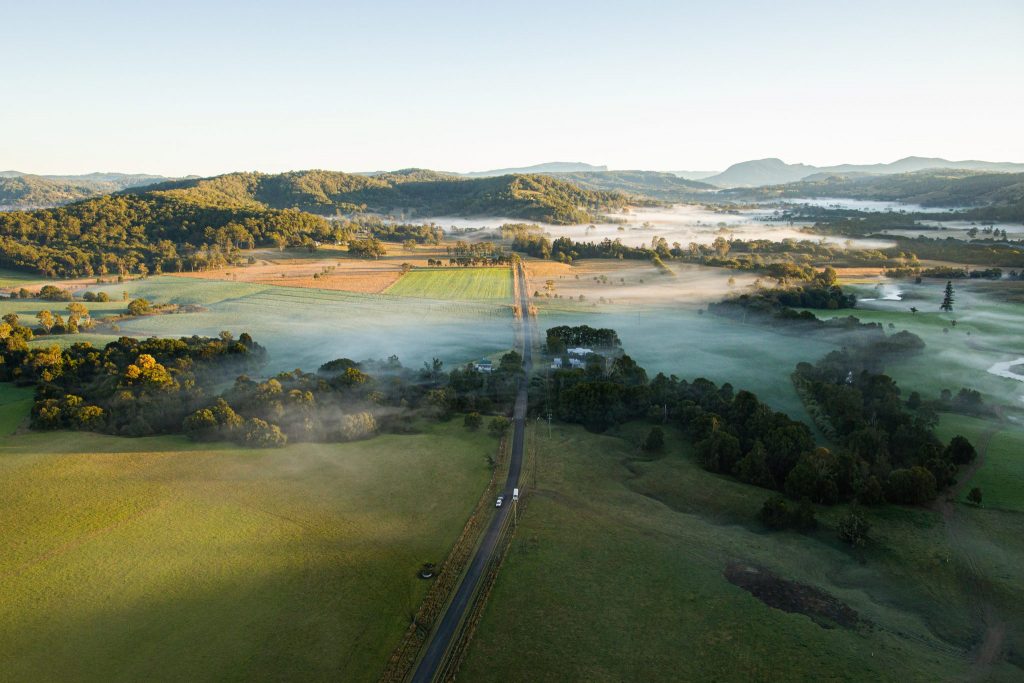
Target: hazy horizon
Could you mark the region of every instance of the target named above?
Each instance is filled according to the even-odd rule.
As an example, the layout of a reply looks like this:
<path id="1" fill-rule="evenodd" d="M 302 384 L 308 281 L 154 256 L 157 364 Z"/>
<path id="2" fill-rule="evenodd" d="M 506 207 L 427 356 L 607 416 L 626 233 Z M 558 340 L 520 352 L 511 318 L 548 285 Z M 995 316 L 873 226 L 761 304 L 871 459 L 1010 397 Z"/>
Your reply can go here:
<path id="1" fill-rule="evenodd" d="M 62 1 L 6 7 L 9 53 L 26 57 L 5 77 L 8 100 L 0 114 L 0 168 L 43 174 L 80 174 L 103 169 L 171 175 L 211 175 L 238 170 L 343 169 L 357 171 L 419 167 L 462 172 L 579 159 L 617 169 L 722 170 L 737 161 L 770 157 L 808 164 L 875 163 L 915 155 L 987 160 L 1024 159 L 1024 138 L 1018 130 L 1024 90 L 1012 86 L 1024 69 L 1024 6 L 1007 0 L 961 3 L 872 2 L 842 7 L 807 2 L 737 3 L 726 8 L 692 3 L 523 3 L 511 11 L 450 1 L 423 6 L 412 2 L 360 3 L 184 3 L 157 7 L 118 2 L 97 5 Z"/>

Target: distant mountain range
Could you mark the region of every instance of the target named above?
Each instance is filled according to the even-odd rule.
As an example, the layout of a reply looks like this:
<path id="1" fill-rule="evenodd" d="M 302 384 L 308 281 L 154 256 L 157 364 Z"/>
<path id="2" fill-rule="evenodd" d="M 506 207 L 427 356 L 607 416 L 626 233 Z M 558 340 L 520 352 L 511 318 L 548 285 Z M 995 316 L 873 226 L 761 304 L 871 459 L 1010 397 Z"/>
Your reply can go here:
<path id="1" fill-rule="evenodd" d="M 816 179 L 835 174 L 850 176 L 856 174 L 885 175 L 907 173 L 935 169 L 957 169 L 986 172 L 1024 172 L 1024 163 L 992 162 L 973 160 L 953 161 L 941 158 L 907 157 L 890 163 L 866 164 L 848 164 L 821 167 L 803 164 L 788 164 L 777 158 L 771 158 L 741 162 L 731 166 L 721 173 L 703 178 L 704 182 L 723 188 L 750 187 L 777 185 L 811 179 Z"/>
<path id="2" fill-rule="evenodd" d="M 620 171 L 549 173 L 553 177 L 567 181 L 588 190 L 619 191 L 633 195 L 671 202 L 682 202 L 698 199 L 705 199 L 707 193 L 714 192 L 717 188 L 704 182 L 685 179 L 674 173 L 636 170 L 622 170 Z"/>
<path id="3" fill-rule="evenodd" d="M 598 166 L 580 162 L 549 162 L 530 166 L 498 169 L 465 173 L 460 175 L 468 177 L 489 177 L 518 174 L 547 174 L 593 172 L 601 172 L 608 171 L 608 167 L 604 165 Z"/>
<path id="4" fill-rule="evenodd" d="M 0 172 L 0 207 L 13 208 L 32 208 L 54 206 L 96 196 L 170 180 L 166 177 L 145 174 L 103 173 L 99 172 L 81 175 L 34 175 L 11 170 Z"/>

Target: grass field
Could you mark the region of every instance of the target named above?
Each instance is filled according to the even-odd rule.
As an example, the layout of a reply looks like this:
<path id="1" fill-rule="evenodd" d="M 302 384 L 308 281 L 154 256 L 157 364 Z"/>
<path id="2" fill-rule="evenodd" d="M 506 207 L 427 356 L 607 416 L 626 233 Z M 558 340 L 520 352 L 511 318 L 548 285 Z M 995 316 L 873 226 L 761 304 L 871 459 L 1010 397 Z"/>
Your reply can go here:
<path id="1" fill-rule="evenodd" d="M 992 435 L 988 447 L 984 464 L 967 483 L 961 495 L 961 500 L 966 500 L 966 496 L 972 487 L 980 487 L 983 493 L 983 506 L 989 508 L 1024 513 L 1024 431 L 1017 429 L 1005 429 Z"/>
<path id="2" fill-rule="evenodd" d="M 385 290 L 388 295 L 436 299 L 475 300 L 497 300 L 510 301 L 512 296 L 512 279 L 510 269 L 503 267 L 465 268 L 417 269 L 405 274 L 396 282 Z"/>
<path id="3" fill-rule="evenodd" d="M 42 279 L 40 276 L 31 274 L 26 272 L 0 268 L 0 287 L 15 287 L 30 282 L 37 282 Z"/>
<path id="4" fill-rule="evenodd" d="M 120 323 L 122 334 L 137 336 L 215 335 L 224 329 L 237 334 L 247 331 L 271 353 L 267 373 L 299 367 L 310 371 L 329 360 L 344 357 L 360 360 L 397 355 L 404 364 L 416 367 L 436 356 L 448 364 L 461 363 L 510 348 L 513 322 L 508 300 L 457 301 L 425 300 L 419 298 L 162 276 L 130 283 L 129 295 L 143 297 L 157 303 L 201 304 L 206 311 L 144 317 Z M 124 286 L 110 285 L 95 288 L 119 295 Z"/>
<path id="5" fill-rule="evenodd" d="M 194 444 L 176 437 L 129 439 L 74 433 L 31 433 L 1 440 L 0 451 L 0 679 L 12 681 L 375 680 L 427 587 L 413 575 L 422 562 L 443 560 L 490 475 L 483 457 L 494 450 L 494 440 L 450 423 L 417 435 L 387 436 L 345 445 L 300 444 L 280 450 L 258 451 Z M 4 387 L 0 400 L 16 406 L 21 395 Z M 7 429 L 13 417 L 0 411 L 0 427 Z"/>
<path id="6" fill-rule="evenodd" d="M 12 434 L 24 420 L 30 410 L 34 393 L 34 387 L 19 388 L 9 383 L 0 382 L 0 436 L 6 437 Z"/>
<path id="7" fill-rule="evenodd" d="M 460 676 L 465 680 L 505 679 L 518 681 L 835 680 L 963 681 L 971 670 L 972 651 L 981 636 L 972 592 L 961 583 L 965 560 L 948 544 L 939 514 L 927 510 L 892 507 L 868 511 L 874 526 L 871 545 L 862 553 L 854 553 L 836 539 L 834 528 L 842 509 L 820 510 L 821 529 L 809 535 L 764 532 L 754 516 L 769 492 L 704 472 L 694 462 L 688 448 L 670 433 L 668 453 L 656 461 L 634 461 L 643 429 L 627 428 L 618 435 L 592 435 L 576 427 L 556 426 L 551 440 L 540 430 L 538 479 Z M 993 577 L 991 589 L 1007 613 L 1009 650 L 1020 653 L 1024 605 L 1020 516 L 981 510 L 965 510 L 980 545 L 978 567 Z M 762 566 L 785 578 L 823 589 L 859 612 L 860 626 L 823 628 L 804 615 L 772 608 L 724 579 L 723 571 L 732 561 Z M 985 672 L 994 680 L 1020 680 L 1021 670 L 1004 662 Z M 528 472 L 525 491 L 533 486 Z"/>
<path id="8" fill-rule="evenodd" d="M 924 353 L 892 364 L 887 370 L 904 388 L 906 393 L 916 389 L 926 398 L 937 398 L 942 389 L 949 389 L 955 394 L 962 386 L 979 390 L 988 401 L 1016 407 L 1024 407 L 1024 382 L 991 374 L 987 371 L 993 364 L 1024 356 L 1024 342 L 1020 335 L 1020 304 L 1009 302 L 993 291 L 995 284 L 959 281 L 955 283 L 957 300 L 953 314 L 938 311 L 944 283 L 929 282 L 922 284 L 898 283 L 903 299 L 899 301 L 862 301 L 853 312 L 843 311 L 841 315 L 853 314 L 865 322 L 876 322 L 908 330 L 920 336 L 927 343 Z M 873 290 L 864 288 L 856 290 L 859 296 L 868 296 Z M 910 312 L 911 305 L 920 309 L 916 315 Z M 817 310 L 818 317 L 828 317 Z M 995 283 L 1010 285 L 1017 283 Z"/>

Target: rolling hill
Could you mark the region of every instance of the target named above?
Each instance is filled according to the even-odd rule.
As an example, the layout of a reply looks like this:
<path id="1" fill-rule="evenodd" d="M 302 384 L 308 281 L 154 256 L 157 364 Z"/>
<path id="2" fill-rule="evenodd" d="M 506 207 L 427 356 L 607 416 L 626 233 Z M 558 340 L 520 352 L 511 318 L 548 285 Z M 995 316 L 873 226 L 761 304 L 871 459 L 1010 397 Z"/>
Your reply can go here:
<path id="1" fill-rule="evenodd" d="M 198 204 L 205 207 L 259 209 L 295 209 L 321 215 L 330 215 L 365 210 L 380 212 L 402 211 L 407 217 L 466 216 L 506 217 L 560 224 L 584 223 L 594 220 L 597 213 L 622 208 L 636 199 L 618 190 L 585 189 L 565 180 L 542 174 L 468 178 L 421 169 L 369 175 L 317 170 L 272 175 L 257 173 L 235 173 L 209 178 L 171 182 L 148 188 L 150 194 Z"/>
<path id="2" fill-rule="evenodd" d="M 82 175 L 36 175 L 21 173 L 17 171 L 0 171 L 0 207 L 19 209 L 42 208 L 62 205 L 90 197 L 169 180 L 165 177 L 141 174 L 97 173 Z"/>
<path id="3" fill-rule="evenodd" d="M 911 173 L 925 170 L 944 169 L 957 169 L 993 173 L 1015 173 L 1024 172 L 1024 163 L 992 162 L 974 160 L 952 161 L 940 158 L 907 157 L 890 163 L 868 164 L 861 165 L 853 164 L 819 167 L 802 164 L 788 164 L 777 158 L 771 158 L 741 162 L 731 166 L 721 173 L 707 177 L 703 181 L 724 188 L 776 185 L 804 180 L 814 176 L 840 174 L 844 175 L 857 174 L 888 175 Z"/>
<path id="4" fill-rule="evenodd" d="M 817 174 L 810 179 L 791 183 L 753 188 L 724 190 L 722 194 L 739 199 L 753 199 L 757 200 L 816 197 L 830 197 L 901 202 L 931 207 L 967 208 L 976 209 L 971 216 L 980 219 L 1024 221 L 1024 173 L 987 173 L 955 169 L 951 170 L 930 170 L 888 175 L 842 174 Z"/>
<path id="5" fill-rule="evenodd" d="M 708 183 L 685 179 L 673 173 L 635 170 L 559 173 L 551 174 L 555 177 L 572 183 L 586 189 L 602 191 L 620 191 L 636 195 L 649 197 L 663 201 L 687 201 L 701 198 L 701 195 L 718 189 Z"/>

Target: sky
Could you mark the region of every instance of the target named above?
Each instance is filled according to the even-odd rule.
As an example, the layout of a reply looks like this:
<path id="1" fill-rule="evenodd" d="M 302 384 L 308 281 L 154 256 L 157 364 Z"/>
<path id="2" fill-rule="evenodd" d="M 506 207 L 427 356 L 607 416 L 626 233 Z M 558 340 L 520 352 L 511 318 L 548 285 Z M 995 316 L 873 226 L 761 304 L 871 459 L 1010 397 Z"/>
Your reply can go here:
<path id="1" fill-rule="evenodd" d="M 260 2 L 0 0 L 5 66 L 0 77 L 0 169 L 39 173 L 110 171 L 208 175 L 239 170 L 279 171 L 312 168 L 365 171 L 414 167 L 466 171 L 557 161 L 583 161 L 621 169 L 720 170 L 736 161 L 767 157 L 819 165 L 891 161 L 909 155 L 1024 162 L 1024 3 L 1019 0 L 807 2 L 592 0 L 588 2 L 318 1 Z"/>

